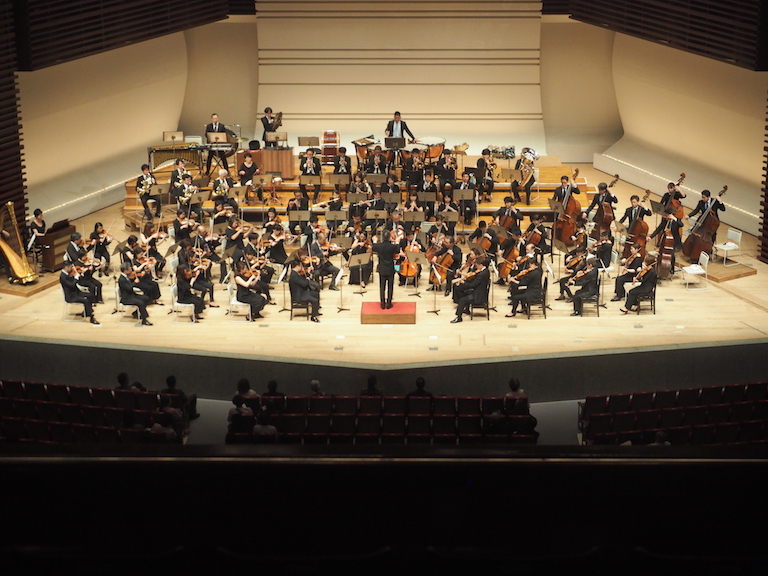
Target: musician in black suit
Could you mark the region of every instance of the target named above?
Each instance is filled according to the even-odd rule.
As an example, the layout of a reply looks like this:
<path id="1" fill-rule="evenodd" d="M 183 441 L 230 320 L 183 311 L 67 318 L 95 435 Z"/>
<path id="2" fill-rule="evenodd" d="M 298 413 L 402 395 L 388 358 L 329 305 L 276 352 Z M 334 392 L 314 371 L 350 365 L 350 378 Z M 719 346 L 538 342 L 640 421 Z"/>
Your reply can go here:
<path id="1" fill-rule="evenodd" d="M 639 278 L 639 284 L 629 290 L 624 308 L 620 308 L 620 311 L 626 315 L 629 311 L 636 311 L 638 302 L 641 296 L 647 296 L 651 294 L 657 281 L 657 275 L 655 267 L 656 260 L 653 255 L 648 254 L 645 258 L 643 269 L 635 276 Z"/>
<path id="2" fill-rule="evenodd" d="M 381 190 L 380 189 L 373 191 L 373 198 L 367 201 L 366 213 L 369 211 L 381 211 L 386 210 L 386 204 L 381 195 Z M 379 224 L 383 221 L 379 219 L 365 219 L 364 224 L 367 228 L 369 225 L 374 233 Z"/>
<path id="3" fill-rule="evenodd" d="M 473 275 L 467 279 L 459 279 L 455 285 L 455 289 L 454 298 L 457 304 L 456 316 L 450 323 L 459 323 L 463 321 L 462 317 L 464 313 L 470 313 L 470 303 L 481 305 L 487 303 L 488 289 L 490 281 L 490 272 L 487 267 L 490 260 L 484 257 L 475 259 Z"/>
<path id="4" fill-rule="evenodd" d="M 400 112 L 396 111 L 392 120 L 388 122 L 385 132 L 385 137 L 400 138 L 405 138 L 405 133 L 410 136 L 411 140 L 415 139 L 415 137 L 408 127 L 405 121 L 402 120 Z"/>
<path id="5" fill-rule="evenodd" d="M 301 260 L 295 260 L 293 264 L 289 279 L 289 286 L 291 297 L 291 301 L 300 303 L 307 302 L 311 305 L 311 321 L 319 323 L 318 313 L 319 315 L 319 287 L 316 282 L 309 280 L 306 276 L 302 274 L 303 266 Z"/>
<path id="6" fill-rule="evenodd" d="M 486 252 L 494 255 L 497 253 L 499 246 L 499 240 L 495 231 L 487 226 L 485 221 L 481 220 L 478 224 L 477 229 L 469 236 L 468 241 L 477 243 L 481 243 L 485 239 L 489 240 L 490 244 L 489 248 L 485 249 Z"/>
<path id="7" fill-rule="evenodd" d="M 632 195 L 630 199 L 632 205 L 626 209 L 624 214 L 618 222 L 623 223 L 627 220 L 629 225 L 636 220 L 643 220 L 645 216 L 652 216 L 652 211 L 644 206 L 640 201 L 639 195 Z"/>
<path id="8" fill-rule="evenodd" d="M 264 142 L 265 147 L 276 147 L 277 142 L 267 142 L 267 133 L 276 131 L 274 124 L 275 124 L 275 118 L 273 115 L 273 111 L 271 107 L 266 107 L 264 111 L 265 115 L 261 119 L 263 130 L 262 139 Z"/>
<path id="9" fill-rule="evenodd" d="M 196 214 L 199 222 L 203 221 L 203 214 L 201 202 L 192 202 L 192 196 L 200 190 L 196 186 L 192 184 L 192 179 L 191 174 L 187 173 L 183 175 L 182 185 L 179 189 L 179 204 L 186 210 L 188 218 L 192 213 Z"/>
<path id="10" fill-rule="evenodd" d="M 599 295 L 599 282 L 598 269 L 595 265 L 597 259 L 593 256 L 589 256 L 586 261 L 585 274 L 578 278 L 573 278 L 568 282 L 572 285 L 576 285 L 581 287 L 573 296 L 573 312 L 570 316 L 578 316 L 582 315 L 583 309 L 583 300 Z"/>
<path id="11" fill-rule="evenodd" d="M 315 279 L 319 280 L 321 276 L 330 276 L 331 280 L 329 289 L 336 291 L 340 290 L 336 286 L 336 278 L 340 270 L 328 259 L 332 254 L 329 247 L 324 248 L 327 243 L 326 237 L 324 233 L 320 232 L 314 241 L 310 244 L 309 253 L 311 257 L 317 257 L 319 262 L 315 269 Z"/>
<path id="12" fill-rule="evenodd" d="M 393 174 L 389 174 L 386 181 L 380 185 L 380 190 L 382 194 L 388 193 L 393 194 L 397 194 L 398 200 L 400 197 L 400 188 L 398 184 L 396 184 L 396 176 Z M 399 200 L 395 203 L 389 203 L 385 202 L 386 209 L 391 213 L 397 210 L 399 205 Z"/>
<path id="13" fill-rule="evenodd" d="M 474 198 L 470 200 L 460 200 L 459 203 L 460 210 L 463 215 L 465 225 L 470 225 L 472 219 L 476 213 L 476 202 Z M 475 190 L 475 185 L 470 180 L 470 175 L 467 171 L 462 174 L 462 180 L 454 185 L 454 189 L 463 190 Z"/>
<path id="14" fill-rule="evenodd" d="M 73 269 L 73 264 L 69 261 L 65 261 L 59 278 L 64 294 L 65 301 L 71 303 L 78 303 L 84 305 L 84 312 L 85 316 L 90 318 L 90 323 L 96 325 L 101 325 L 95 318 L 93 308 L 93 303 L 95 299 L 92 294 L 81 292 L 77 286 L 77 275 L 72 275 Z"/>
<path id="15" fill-rule="evenodd" d="M 302 175 L 309 176 L 321 176 L 321 163 L 319 159 L 314 156 L 314 149 L 308 148 L 300 162 L 300 170 Z M 299 187 L 303 195 L 308 198 L 306 189 L 306 185 L 300 183 Z M 320 188 L 316 187 L 314 195 L 313 201 L 316 203 Z"/>
<path id="16" fill-rule="evenodd" d="M 675 217 L 673 208 L 667 208 L 659 225 L 649 238 L 653 239 L 659 236 L 659 240 L 655 243 L 660 249 L 664 243 L 664 233 L 665 229 L 669 229 L 674 239 L 674 250 L 671 255 L 671 270 L 674 275 L 675 263 L 675 251 L 682 250 L 683 246 L 681 235 L 681 230 L 684 225 L 683 221 Z"/>
<path id="17" fill-rule="evenodd" d="M 598 184 L 598 193 L 594 197 L 589 207 L 584 214 L 585 219 L 588 217 L 592 209 L 606 203 L 614 204 L 618 203 L 618 199 L 612 192 L 606 183 L 602 182 Z"/>
<path id="18" fill-rule="evenodd" d="M 615 283 L 615 295 L 610 301 L 619 301 L 625 297 L 625 293 L 624 284 L 631 281 L 641 270 L 643 259 L 640 253 L 640 245 L 635 242 L 630 247 L 630 253 L 629 257 L 622 259 L 620 263 L 626 270 L 624 274 L 617 276 Z"/>
<path id="19" fill-rule="evenodd" d="M 347 149 L 341 146 L 338 150 L 339 154 L 334 157 L 334 165 L 333 174 L 345 174 L 351 176 L 352 172 L 352 168 L 351 159 L 346 155 Z M 340 185 L 336 184 L 335 188 L 337 191 L 341 191 Z"/>
<path id="20" fill-rule="evenodd" d="M 297 228 L 301 223 L 296 219 L 291 218 L 291 212 L 298 211 L 305 211 L 309 210 L 308 198 L 304 197 L 301 191 L 297 190 L 294 193 L 294 198 L 289 201 L 287 205 L 287 210 L 289 218 L 289 233 L 294 234 Z"/>
<path id="21" fill-rule="evenodd" d="M 490 201 L 494 186 L 493 174 L 494 164 L 491 159 L 491 154 L 490 149 L 482 149 L 482 156 L 478 160 L 476 166 L 478 170 L 478 179 L 477 188 L 482 197 L 478 199 L 481 203 L 483 200 Z M 519 200 L 519 196 L 516 198 Z"/>
<path id="22" fill-rule="evenodd" d="M 211 122 L 207 124 L 205 129 L 206 133 L 226 133 L 233 137 L 237 136 L 232 131 L 227 129 L 219 120 L 218 115 L 215 113 L 211 115 Z M 221 161 L 221 166 L 228 171 L 228 164 L 225 151 L 221 150 L 222 151 L 209 151 L 206 164 L 206 174 L 210 176 L 211 164 L 214 156 L 218 155 Z"/>
<path id="23" fill-rule="evenodd" d="M 449 296 L 452 285 L 452 281 L 455 277 L 462 264 L 463 255 L 461 250 L 455 243 L 454 236 L 445 236 L 443 247 L 438 250 L 430 262 L 437 265 L 437 262 L 442 260 L 446 253 L 450 253 L 452 261 L 446 272 L 446 279 L 445 296 Z M 439 286 L 435 285 L 427 290 L 440 290 Z"/>
<path id="24" fill-rule="evenodd" d="M 516 284 L 518 289 L 512 297 L 511 301 L 512 311 L 504 317 L 512 317 L 516 316 L 518 304 L 522 302 L 523 311 L 530 302 L 542 299 L 542 271 L 534 257 L 527 260 L 527 273 L 521 279 L 511 278 L 510 282 Z M 524 286 L 526 290 L 518 290 Z"/>
<path id="25" fill-rule="evenodd" d="M 551 251 L 551 247 L 547 244 L 548 236 L 548 232 L 546 228 L 543 224 L 543 216 L 540 214 L 535 214 L 531 216 L 531 222 L 526 230 L 527 237 L 530 238 L 535 230 L 540 235 L 540 239 L 538 243 L 535 244 L 536 248 L 543 254 L 549 254 Z"/>
<path id="26" fill-rule="evenodd" d="M 562 203 L 565 201 L 566 195 L 575 194 L 581 194 L 577 184 L 575 182 L 571 183 L 569 181 L 569 176 L 563 175 L 561 178 L 561 185 L 555 189 L 553 199 L 557 201 Z"/>
<path id="27" fill-rule="evenodd" d="M 141 167 L 142 173 L 137 180 L 136 189 L 144 208 L 145 219 L 152 220 L 152 214 L 147 202 L 151 200 L 155 202 L 155 217 L 161 217 L 161 196 L 157 194 L 150 195 L 150 189 L 152 185 L 157 183 L 155 177 L 151 174 L 149 165 L 144 163 Z"/>
<path id="28" fill-rule="evenodd" d="M 88 289 L 97 303 L 103 303 L 102 290 L 102 283 L 93 277 L 94 269 L 99 267 L 94 264 L 86 264 L 87 252 L 83 246 L 84 242 L 80 233 L 75 232 L 70 235 L 70 242 L 66 249 L 66 259 L 73 263 L 74 266 L 81 267 L 83 271 L 76 283 Z"/>
<path id="29" fill-rule="evenodd" d="M 177 199 L 181 195 L 184 175 L 189 173 L 188 172 L 185 167 L 185 161 L 179 157 L 176 161 L 176 167 L 170 178 L 170 194 Z"/>
<path id="30" fill-rule="evenodd" d="M 694 210 L 686 217 L 689 218 L 697 214 L 701 214 L 702 218 L 708 211 L 719 221 L 720 219 L 718 211 L 724 212 L 726 208 L 719 195 L 712 198 L 710 191 L 705 189 L 701 194 L 701 199 Z M 712 236 L 712 243 L 716 243 L 716 232 Z"/>
<path id="31" fill-rule="evenodd" d="M 215 204 L 217 199 L 222 198 L 226 204 L 228 204 L 236 213 L 238 210 L 238 205 L 235 199 L 229 197 L 229 193 L 234 185 L 234 180 L 231 178 L 226 170 L 220 169 L 218 172 L 218 176 L 211 184 L 212 190 L 212 194 Z"/>
<path id="32" fill-rule="evenodd" d="M 377 145 L 374 150 L 373 154 L 371 154 L 367 160 L 366 167 L 366 173 L 375 174 L 384 174 L 388 173 L 388 164 L 386 156 L 382 152 L 381 146 Z"/>
<path id="33" fill-rule="evenodd" d="M 393 307 L 392 300 L 394 287 L 395 265 L 395 257 L 403 254 L 399 244 L 395 243 L 395 233 L 385 233 L 386 240 L 377 244 L 377 239 L 374 235 L 372 249 L 378 255 L 378 269 L 380 284 L 380 304 L 382 309 Z"/>
<path id="34" fill-rule="evenodd" d="M 174 233 L 174 242 L 177 244 L 185 239 L 189 239 L 191 235 L 191 231 L 195 228 L 196 224 L 187 218 L 186 210 L 180 208 L 177 212 L 177 217 L 174 221 L 173 225 Z"/>
<path id="35" fill-rule="evenodd" d="M 141 320 L 141 324 L 147 326 L 153 325 L 148 320 L 147 304 L 149 300 L 149 297 L 135 293 L 133 289 L 136 283 L 127 276 L 133 271 L 130 262 L 123 262 L 120 267 L 121 273 L 118 279 L 118 283 L 120 296 L 120 303 L 129 306 L 136 306 L 138 309 L 138 315 Z"/>
<path id="36" fill-rule="evenodd" d="M 504 198 L 504 206 L 498 209 L 493 215 L 494 219 L 493 223 L 496 225 L 502 225 L 502 218 L 509 217 L 513 218 L 511 224 L 507 223 L 503 226 L 508 230 L 511 228 L 519 228 L 524 218 L 523 212 L 515 206 L 515 200 L 511 197 L 508 196 Z"/>
<path id="37" fill-rule="evenodd" d="M 434 177 L 432 172 L 425 172 L 423 181 L 420 185 L 419 191 L 426 193 L 437 193 L 437 186 L 433 180 Z M 435 202 L 428 200 L 424 202 L 425 210 L 427 214 L 427 218 L 430 218 L 435 215 Z"/>
<path id="38" fill-rule="evenodd" d="M 191 272 L 189 264 L 180 264 L 177 268 L 176 274 L 177 294 L 177 299 L 179 303 L 186 304 L 193 304 L 194 308 L 195 319 L 199 321 L 201 315 L 205 308 L 203 298 L 195 294 L 192 290 L 199 290 L 204 289 L 197 283 L 205 278 L 200 271 Z"/>

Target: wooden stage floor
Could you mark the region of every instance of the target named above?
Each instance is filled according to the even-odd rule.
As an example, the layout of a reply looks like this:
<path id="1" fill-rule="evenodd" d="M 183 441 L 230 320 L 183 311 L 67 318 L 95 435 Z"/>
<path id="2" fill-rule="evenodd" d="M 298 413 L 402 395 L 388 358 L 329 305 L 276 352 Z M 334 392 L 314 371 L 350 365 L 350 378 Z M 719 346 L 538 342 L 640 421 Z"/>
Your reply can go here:
<path id="1" fill-rule="evenodd" d="M 174 317 L 168 314 L 171 293 L 167 284 L 162 287 L 164 307 L 150 307 L 152 328 L 119 323 L 111 313 L 114 306 L 114 283 L 105 284 L 104 293 L 108 303 L 97 307 L 98 328 L 87 323 L 62 321 L 62 297 L 57 285 L 28 298 L 9 295 L 0 296 L 0 337 L 110 347 L 136 347 L 154 350 L 171 350 L 197 355 L 235 356 L 305 363 L 379 368 L 478 363 L 490 360 L 543 359 L 586 354 L 601 354 L 611 350 L 629 351 L 768 340 L 768 267 L 756 260 L 757 239 L 745 237 L 743 256 L 737 260 L 757 270 L 757 274 L 721 283 L 710 282 L 707 291 L 687 291 L 677 273 L 673 280 L 663 282 L 658 289 L 658 314 L 622 315 L 618 310 L 623 303 L 609 301 L 613 294 L 613 282 L 603 292 L 607 306 L 597 318 L 590 307 L 585 317 L 570 317 L 572 305 L 555 301 L 558 289 L 550 283 L 551 310 L 545 320 L 538 314 L 529 320 L 521 315 L 514 319 L 503 318 L 508 311 L 505 288 L 494 286 L 493 299 L 499 312 L 491 312 L 490 322 L 478 313 L 475 320 L 451 325 L 455 307 L 441 292 L 435 301 L 439 314 L 428 313 L 435 308 L 434 293 L 422 290 L 421 297 L 410 296 L 414 288 L 395 288 L 395 300 L 416 302 L 416 325 L 361 325 L 360 316 L 362 301 L 378 301 L 378 283 L 376 279 L 363 296 L 354 294 L 360 287 L 344 285 L 343 292 L 322 291 L 323 317 L 318 325 L 300 317 L 290 321 L 288 312 L 279 312 L 284 299 L 282 286 L 276 286 L 273 293 L 278 306 L 266 306 L 264 319 L 254 323 L 230 322 L 226 314 L 227 293 L 222 285 L 216 284 L 216 300 L 222 308 L 206 310 L 205 320 L 197 324 L 173 322 Z M 119 221 L 122 203 L 75 221 L 79 232 L 91 231 L 95 221 Z M 619 182 L 618 189 L 622 211 L 638 188 Z M 581 166 L 591 183 L 609 178 L 586 165 Z M 119 241 L 129 234 L 125 230 L 110 230 Z M 336 313 L 340 303 L 349 310 Z M 552 267 L 558 272 L 558 258 Z"/>

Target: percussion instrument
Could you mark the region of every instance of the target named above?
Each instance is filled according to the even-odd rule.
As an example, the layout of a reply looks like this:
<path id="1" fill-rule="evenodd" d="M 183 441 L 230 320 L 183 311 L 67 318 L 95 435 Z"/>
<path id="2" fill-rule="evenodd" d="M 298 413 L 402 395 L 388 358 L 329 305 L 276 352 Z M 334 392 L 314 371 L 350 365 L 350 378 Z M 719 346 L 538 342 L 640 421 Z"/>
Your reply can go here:
<path id="1" fill-rule="evenodd" d="M 413 140 L 415 144 L 422 144 L 427 147 L 426 152 L 426 159 L 432 159 L 438 158 L 441 156 L 445 146 L 445 139 L 443 138 L 427 136 Z"/>

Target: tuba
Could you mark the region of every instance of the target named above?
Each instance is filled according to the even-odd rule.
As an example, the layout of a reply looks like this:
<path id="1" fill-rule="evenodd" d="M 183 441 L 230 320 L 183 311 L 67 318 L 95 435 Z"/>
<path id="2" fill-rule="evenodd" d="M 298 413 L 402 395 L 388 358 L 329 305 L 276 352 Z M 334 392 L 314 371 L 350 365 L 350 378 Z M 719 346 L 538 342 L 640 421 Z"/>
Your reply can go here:
<path id="1" fill-rule="evenodd" d="M 275 116 L 272 126 L 272 130 L 275 131 L 281 126 L 282 126 L 282 118 L 283 114 L 280 110 Z"/>

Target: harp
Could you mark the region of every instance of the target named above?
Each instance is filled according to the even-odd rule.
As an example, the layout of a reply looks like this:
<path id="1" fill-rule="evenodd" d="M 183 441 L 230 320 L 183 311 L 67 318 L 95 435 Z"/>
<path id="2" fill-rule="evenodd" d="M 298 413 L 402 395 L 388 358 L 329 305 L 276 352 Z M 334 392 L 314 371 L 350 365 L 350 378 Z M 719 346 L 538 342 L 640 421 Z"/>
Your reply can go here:
<path id="1" fill-rule="evenodd" d="M 8 271 L 13 283 L 27 284 L 36 280 L 38 276 L 31 268 L 26 257 L 20 228 L 16 218 L 13 202 L 9 201 L 0 208 L 0 249 L 9 267 Z"/>

